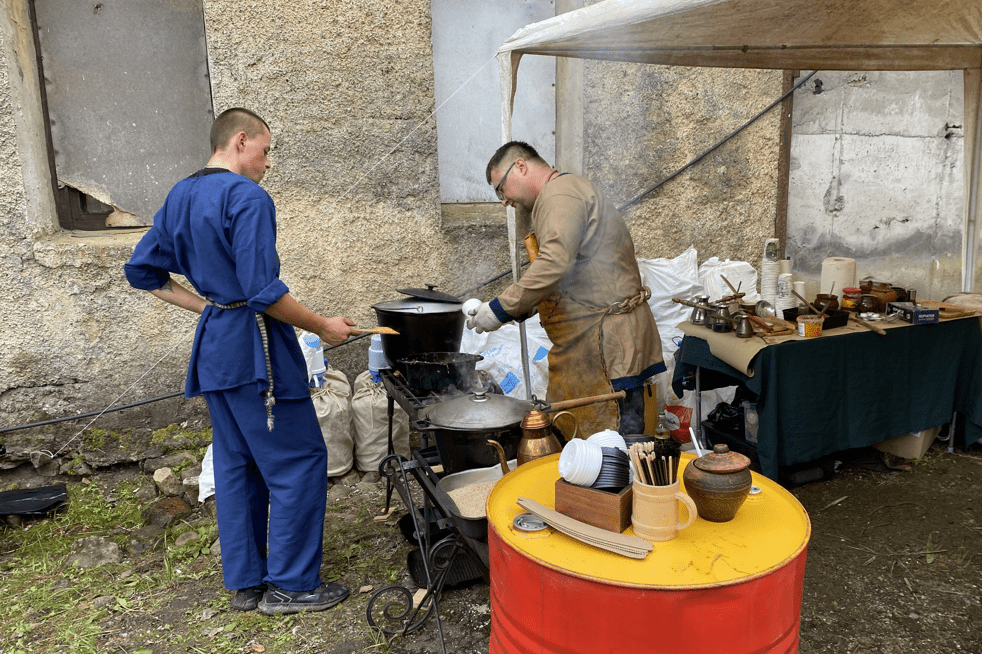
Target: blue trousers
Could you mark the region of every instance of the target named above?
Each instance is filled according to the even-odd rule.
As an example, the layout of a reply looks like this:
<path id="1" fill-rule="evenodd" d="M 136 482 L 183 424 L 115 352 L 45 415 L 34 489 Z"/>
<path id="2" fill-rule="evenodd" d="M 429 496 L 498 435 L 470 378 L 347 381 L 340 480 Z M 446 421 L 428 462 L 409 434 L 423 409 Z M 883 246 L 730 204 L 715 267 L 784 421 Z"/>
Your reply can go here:
<path id="1" fill-rule="evenodd" d="M 311 400 L 278 400 L 274 408 L 275 430 L 268 431 L 263 398 L 252 384 L 225 391 L 204 393 L 212 421 L 216 507 L 225 587 L 229 589 L 243 589 L 269 581 L 286 590 L 306 591 L 319 587 L 327 488 L 327 452 Z"/>

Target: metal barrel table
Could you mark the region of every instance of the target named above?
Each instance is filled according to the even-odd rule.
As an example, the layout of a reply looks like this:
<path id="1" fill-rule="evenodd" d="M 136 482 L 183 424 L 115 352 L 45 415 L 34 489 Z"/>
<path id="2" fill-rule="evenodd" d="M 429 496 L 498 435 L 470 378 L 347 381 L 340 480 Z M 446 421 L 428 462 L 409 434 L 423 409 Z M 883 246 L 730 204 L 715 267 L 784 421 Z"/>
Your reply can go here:
<path id="1" fill-rule="evenodd" d="M 788 491 L 762 475 L 753 474 L 753 484 L 761 490 L 748 498 L 732 521 L 717 524 L 699 518 L 670 542 L 656 542 L 645 560 L 630 559 L 587 545 L 550 528 L 529 532 L 514 527 L 515 518 L 525 512 L 515 501 L 527 496 L 550 508 L 554 507 L 559 454 L 521 465 L 496 484 L 487 501 L 491 579 L 491 654 L 517 654 L 625 652 L 711 654 L 797 653 L 806 552 L 811 523 L 803 507 Z M 683 452 L 682 467 L 695 458 Z"/>

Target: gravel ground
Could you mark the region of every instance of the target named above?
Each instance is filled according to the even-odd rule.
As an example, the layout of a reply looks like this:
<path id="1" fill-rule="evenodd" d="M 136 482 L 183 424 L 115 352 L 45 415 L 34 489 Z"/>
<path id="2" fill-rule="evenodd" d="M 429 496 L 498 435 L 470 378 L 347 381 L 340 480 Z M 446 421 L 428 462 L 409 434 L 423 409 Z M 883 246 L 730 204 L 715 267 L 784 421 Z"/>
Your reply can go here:
<path id="1" fill-rule="evenodd" d="M 813 530 L 807 555 L 799 649 L 802 654 L 909 653 L 982 652 L 982 517 L 978 503 L 982 466 L 982 447 L 975 445 L 967 452 L 949 453 L 937 442 L 924 458 L 898 469 L 846 462 L 832 479 L 792 489 L 810 515 Z M 344 583 L 352 589 L 351 598 L 328 612 L 272 618 L 235 612 L 227 607 L 231 594 L 222 587 L 219 558 L 205 554 L 190 562 L 183 574 L 154 592 L 129 598 L 126 609 L 101 599 L 121 590 L 113 587 L 88 589 L 85 600 L 97 614 L 100 631 L 97 651 L 149 654 L 197 652 L 277 652 L 438 654 L 444 651 L 435 618 L 410 635 L 379 639 L 365 617 L 370 596 L 381 588 L 393 583 L 416 591 L 405 561 L 412 547 L 397 524 L 404 511 L 396 498 L 397 511 L 386 521 L 373 520 L 385 504 L 385 483 L 352 475 L 332 486 L 325 539 L 324 579 Z M 446 653 L 485 654 L 490 632 L 489 587 L 478 582 L 445 591 L 438 605 Z M 110 575 L 121 584 L 135 574 L 151 574 L 165 566 L 165 550 L 153 549 L 139 554 L 128 552 Z M 94 472 L 88 482 L 102 485 L 109 494 L 119 481 L 143 475 L 131 466 Z M 52 478 L 30 481 L 31 471 L 23 466 L 0 474 L 1 486 L 51 484 Z M 0 653 L 63 651 L 40 643 L 22 651 L 0 636 Z M 198 506 L 189 521 L 196 526 L 213 520 L 206 504 Z M 71 571 L 64 573 L 64 586 L 72 585 Z"/>

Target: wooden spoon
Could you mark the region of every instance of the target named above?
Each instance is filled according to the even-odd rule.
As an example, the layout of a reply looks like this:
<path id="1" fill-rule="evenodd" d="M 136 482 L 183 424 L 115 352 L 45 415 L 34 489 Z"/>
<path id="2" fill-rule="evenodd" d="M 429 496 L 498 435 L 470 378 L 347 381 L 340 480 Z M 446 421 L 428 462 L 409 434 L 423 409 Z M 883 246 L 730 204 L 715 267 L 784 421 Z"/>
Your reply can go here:
<path id="1" fill-rule="evenodd" d="M 390 327 L 377 326 L 370 328 L 351 328 L 352 333 L 356 335 L 369 334 L 399 335 L 399 332 Z"/>

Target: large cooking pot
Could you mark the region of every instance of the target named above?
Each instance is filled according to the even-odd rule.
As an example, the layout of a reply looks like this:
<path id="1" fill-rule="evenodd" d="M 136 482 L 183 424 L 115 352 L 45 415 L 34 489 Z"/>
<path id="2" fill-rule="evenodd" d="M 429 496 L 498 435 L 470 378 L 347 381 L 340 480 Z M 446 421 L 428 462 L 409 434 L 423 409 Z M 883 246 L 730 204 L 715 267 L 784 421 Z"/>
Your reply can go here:
<path id="1" fill-rule="evenodd" d="M 414 390 L 426 393 L 444 393 L 448 388 L 453 387 L 460 391 L 466 392 L 478 390 L 480 386 L 475 365 L 485 357 L 480 355 L 457 352 L 423 352 L 397 361 L 405 375 L 407 384 Z"/>
<path id="2" fill-rule="evenodd" d="M 389 366 L 404 373 L 406 369 L 398 362 L 415 354 L 434 352 L 459 352 L 466 317 L 462 311 L 462 303 L 454 296 L 434 290 L 435 286 L 427 284 L 427 289 L 397 289 L 410 297 L 373 305 L 380 326 L 393 328 L 399 335 L 381 334 L 383 353 Z"/>
<path id="3" fill-rule="evenodd" d="M 508 459 L 516 458 L 519 444 L 522 438 L 521 422 L 533 407 L 532 402 L 520 400 L 503 395 L 491 394 L 480 391 L 425 407 L 419 411 L 419 417 L 414 426 L 419 430 L 433 435 L 445 473 L 454 473 L 477 468 L 494 466 L 498 460 L 496 450 L 486 442 L 490 439 L 499 441 Z"/>

